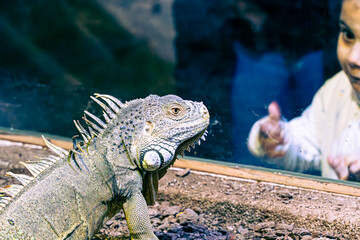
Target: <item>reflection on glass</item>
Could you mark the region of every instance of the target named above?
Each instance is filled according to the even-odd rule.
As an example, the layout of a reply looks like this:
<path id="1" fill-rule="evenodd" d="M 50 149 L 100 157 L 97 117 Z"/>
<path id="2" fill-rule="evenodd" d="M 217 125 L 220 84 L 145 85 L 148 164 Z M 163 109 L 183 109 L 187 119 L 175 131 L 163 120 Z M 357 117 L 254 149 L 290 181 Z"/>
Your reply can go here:
<path id="1" fill-rule="evenodd" d="M 238 0 L 235 6 L 237 17 L 232 20 L 232 28 L 234 40 L 234 48 L 236 55 L 236 61 L 231 98 L 233 122 L 236 130 L 235 143 L 235 154 L 241 158 L 247 150 L 246 139 L 250 128 L 256 120 L 267 113 L 266 106 L 272 101 L 277 101 L 281 107 L 282 116 L 290 119 L 299 115 L 311 102 L 312 97 L 324 81 L 324 51 L 326 43 L 324 39 L 329 37 L 324 23 L 328 12 L 328 6 L 326 1 L 319 1 L 315 3 L 308 1 L 299 1 L 291 3 L 284 1 L 271 2 Z M 250 157 L 241 162 L 251 164 L 255 163 L 262 164 Z M 308 169 L 311 173 L 315 169 Z"/>
<path id="2" fill-rule="evenodd" d="M 251 130 L 248 143 L 251 150 L 256 156 L 265 156 L 267 160 L 286 169 L 298 171 L 320 170 L 323 177 L 357 180 L 357 176 L 360 172 L 359 141 L 359 120 L 358 116 L 359 108 L 360 77 L 359 73 L 360 65 L 360 31 L 360 11 L 358 6 L 360 2 L 356 1 L 343 0 L 340 18 L 340 31 L 337 48 L 337 54 L 342 70 L 326 82 L 320 90 L 316 93 L 310 106 L 305 110 L 301 116 L 288 122 L 281 119 L 281 112 L 279 106 L 274 102 L 270 104 L 268 117 L 258 121 Z"/>

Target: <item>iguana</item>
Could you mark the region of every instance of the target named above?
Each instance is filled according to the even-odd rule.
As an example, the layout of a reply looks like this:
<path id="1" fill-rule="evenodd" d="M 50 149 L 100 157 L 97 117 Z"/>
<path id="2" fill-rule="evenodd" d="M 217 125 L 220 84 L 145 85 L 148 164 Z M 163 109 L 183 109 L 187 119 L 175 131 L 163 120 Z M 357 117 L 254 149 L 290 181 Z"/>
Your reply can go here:
<path id="1" fill-rule="evenodd" d="M 174 95 L 159 96 L 151 95 L 143 99 L 137 99 L 124 103 L 110 95 L 96 94 L 90 97 L 104 109 L 103 116 L 105 121 L 86 111 L 83 118 L 88 125 L 89 131 L 77 121 L 73 121 L 84 140 L 79 141 L 73 140 L 73 148 L 67 151 L 51 143 L 43 137 L 46 144 L 55 154 L 22 164 L 29 170 L 32 176 L 7 172 L 9 176 L 15 177 L 21 184 L 8 186 L 0 190 L 0 240 L 19 239 L 23 240 L 32 239 L 50 240 L 55 239 L 91 239 L 105 221 L 114 215 L 122 208 L 124 211 L 131 238 L 147 240 L 158 239 L 153 232 L 147 210 L 147 204 L 154 203 L 158 181 L 163 176 L 179 154 L 204 138 L 209 121 L 208 109 L 202 103 L 184 100 Z"/>

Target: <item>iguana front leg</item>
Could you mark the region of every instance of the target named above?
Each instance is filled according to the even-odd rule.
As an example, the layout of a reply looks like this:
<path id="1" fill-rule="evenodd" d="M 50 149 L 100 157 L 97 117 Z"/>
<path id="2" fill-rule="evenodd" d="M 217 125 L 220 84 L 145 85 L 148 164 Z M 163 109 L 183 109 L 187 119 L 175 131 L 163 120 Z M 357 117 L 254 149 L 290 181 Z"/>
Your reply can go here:
<path id="1" fill-rule="evenodd" d="M 153 232 L 148 213 L 148 208 L 145 199 L 141 193 L 134 194 L 130 197 L 124 202 L 123 207 L 128 227 L 131 235 L 131 239 L 148 240 L 156 240 L 158 239 Z"/>

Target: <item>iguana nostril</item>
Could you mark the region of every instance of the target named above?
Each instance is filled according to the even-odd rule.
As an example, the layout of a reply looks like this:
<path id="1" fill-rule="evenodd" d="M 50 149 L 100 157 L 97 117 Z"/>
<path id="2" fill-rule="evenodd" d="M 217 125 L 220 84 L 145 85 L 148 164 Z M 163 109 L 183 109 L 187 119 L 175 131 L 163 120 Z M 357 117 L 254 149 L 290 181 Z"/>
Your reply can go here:
<path id="1" fill-rule="evenodd" d="M 209 118 L 209 114 L 208 110 L 204 105 L 201 109 L 202 116 L 205 118 Z"/>

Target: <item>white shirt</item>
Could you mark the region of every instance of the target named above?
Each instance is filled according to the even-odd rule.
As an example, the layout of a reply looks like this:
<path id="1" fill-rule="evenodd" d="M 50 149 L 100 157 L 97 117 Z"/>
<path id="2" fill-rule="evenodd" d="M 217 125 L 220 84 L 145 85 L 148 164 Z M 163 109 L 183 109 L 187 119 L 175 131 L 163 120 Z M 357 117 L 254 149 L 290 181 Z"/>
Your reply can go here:
<path id="1" fill-rule="evenodd" d="M 285 169 L 289 170 L 302 172 L 312 169 L 321 170 L 322 176 L 336 179 L 338 178 L 335 172 L 329 165 L 326 158 L 330 155 L 334 156 L 360 153 L 360 115 L 359 100 L 358 96 L 352 87 L 348 78 L 342 70 L 333 77 L 325 82 L 315 95 L 311 104 L 303 113 L 300 117 L 295 118 L 289 122 L 282 121 L 282 127 L 284 131 L 286 144 L 279 146 L 279 150 L 286 150 L 286 155 L 282 158 L 267 159 L 265 160 Z M 256 122 L 251 129 L 248 140 L 248 147 L 251 153 L 259 157 L 265 156 L 259 142 L 259 132 L 260 124 L 269 117 L 264 117 Z"/>

